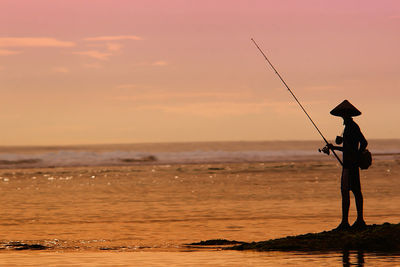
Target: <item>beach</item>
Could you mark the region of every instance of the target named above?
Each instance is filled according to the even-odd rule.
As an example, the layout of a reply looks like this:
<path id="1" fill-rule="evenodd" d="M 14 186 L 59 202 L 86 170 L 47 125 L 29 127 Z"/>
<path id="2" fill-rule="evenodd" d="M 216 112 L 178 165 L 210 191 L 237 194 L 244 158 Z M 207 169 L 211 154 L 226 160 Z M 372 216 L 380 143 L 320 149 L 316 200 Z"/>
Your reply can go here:
<path id="1" fill-rule="evenodd" d="M 289 263 L 300 266 L 306 262 L 311 266 L 337 266 L 343 263 L 343 253 L 240 252 L 215 249 L 194 249 L 184 244 L 217 238 L 250 242 L 301 234 L 331 230 L 339 224 L 341 213 L 340 180 L 341 167 L 332 157 L 305 151 L 301 144 L 285 143 L 274 150 L 271 144 L 251 144 L 224 143 L 212 148 L 203 144 L 193 144 L 184 148 L 165 148 L 160 152 L 154 147 L 139 155 L 160 157 L 161 152 L 175 153 L 174 162 L 147 161 L 123 162 L 118 165 L 80 164 L 85 166 L 45 166 L 26 166 L 24 162 L 10 164 L 10 157 L 17 155 L 27 158 L 43 158 L 43 150 L 3 152 L 3 159 L 9 161 L 0 171 L 0 188 L 2 203 L 0 214 L 0 264 L 11 266 L 36 266 L 40 265 L 75 266 L 107 265 L 111 266 L 165 266 L 166 261 L 168 266 L 275 266 Z M 375 158 L 370 169 L 361 172 L 361 180 L 365 203 L 365 216 L 367 224 L 400 223 L 400 159 L 395 152 L 397 142 L 387 144 L 383 141 L 371 147 L 382 155 Z M 382 265 L 393 266 L 400 265 L 400 257 L 393 255 L 364 254 L 366 266 Z M 26 250 L 17 252 L 9 245 L 13 242 L 43 245 L 47 249 L 39 251 Z M 203 157 L 188 163 L 176 157 L 180 153 L 186 153 L 182 158 L 195 154 Z M 238 150 L 243 155 L 258 155 L 247 162 L 237 158 Z M 225 158 L 209 160 L 203 155 L 217 152 Z M 100 154 L 108 153 L 103 147 L 102 151 L 84 148 L 85 153 Z M 350 220 L 355 220 L 355 205 L 352 197 Z M 222 161 L 234 151 L 237 160 Z M 356 253 L 351 252 L 349 261 L 355 261 Z M 286 153 L 288 160 L 280 158 Z M 124 152 L 133 150 L 129 146 Z M 20 164 L 24 167 L 13 166 Z"/>

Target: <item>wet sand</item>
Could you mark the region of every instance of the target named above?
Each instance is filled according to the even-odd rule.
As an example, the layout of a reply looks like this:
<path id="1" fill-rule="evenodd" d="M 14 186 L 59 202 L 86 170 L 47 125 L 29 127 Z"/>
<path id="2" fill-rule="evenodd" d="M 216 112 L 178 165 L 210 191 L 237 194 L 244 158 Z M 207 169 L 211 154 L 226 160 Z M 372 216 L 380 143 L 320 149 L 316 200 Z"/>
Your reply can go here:
<path id="1" fill-rule="evenodd" d="M 14 241 L 32 244 L 41 244 L 50 248 L 44 252 L 30 252 L 24 255 L 29 258 L 30 253 L 61 253 L 86 260 L 96 253 L 110 253 L 116 260 L 120 257 L 123 264 L 124 252 L 138 251 L 153 254 L 156 259 L 163 253 L 176 253 L 180 254 L 187 250 L 182 244 L 218 238 L 250 242 L 333 229 L 340 222 L 340 169 L 334 161 L 321 162 L 294 162 L 219 164 L 168 165 L 120 167 L 79 167 L 57 168 L 15 169 L 0 170 L 0 190 L 3 205 L 0 214 L 0 246 L 5 249 L 0 250 L 3 260 L 12 258 L 16 254 L 6 245 Z M 368 170 L 361 173 L 365 204 L 365 214 L 367 223 L 400 222 L 400 160 L 382 160 L 377 162 Z M 352 198 L 351 219 L 355 219 L 354 202 Z"/>

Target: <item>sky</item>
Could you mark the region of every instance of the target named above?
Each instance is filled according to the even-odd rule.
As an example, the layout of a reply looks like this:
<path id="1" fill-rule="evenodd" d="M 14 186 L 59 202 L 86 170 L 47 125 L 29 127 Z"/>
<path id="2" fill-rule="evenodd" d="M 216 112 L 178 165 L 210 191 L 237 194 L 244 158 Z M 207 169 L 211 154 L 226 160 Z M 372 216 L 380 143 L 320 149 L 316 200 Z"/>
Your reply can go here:
<path id="1" fill-rule="evenodd" d="M 0 145 L 51 145 L 162 142 L 283 140 L 319 140 L 320 136 L 251 41 L 254 37 L 326 137 L 332 140 L 344 130 L 341 119 L 330 115 L 329 111 L 346 98 L 364 113 L 356 119 L 367 139 L 400 138 L 400 1 L 394 0 L 302 0 L 157 0 L 1 0 L 0 16 Z"/>

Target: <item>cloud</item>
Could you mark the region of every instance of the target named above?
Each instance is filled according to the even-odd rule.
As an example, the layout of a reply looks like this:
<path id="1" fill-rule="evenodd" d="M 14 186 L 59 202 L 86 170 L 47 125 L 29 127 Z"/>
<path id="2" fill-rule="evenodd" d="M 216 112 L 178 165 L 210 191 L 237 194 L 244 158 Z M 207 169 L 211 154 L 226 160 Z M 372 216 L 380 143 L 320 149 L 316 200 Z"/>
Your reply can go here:
<path id="1" fill-rule="evenodd" d="M 4 49 L 0 49 L 0 56 L 3 56 L 14 55 L 22 53 L 21 51 L 8 50 Z"/>
<path id="2" fill-rule="evenodd" d="M 122 46 L 121 44 L 115 43 L 107 43 L 106 46 L 109 51 L 117 51 L 121 50 Z"/>
<path id="3" fill-rule="evenodd" d="M 400 16 L 398 15 L 396 16 L 389 16 L 388 18 L 391 20 L 399 20 L 400 18 Z"/>
<path id="4" fill-rule="evenodd" d="M 147 100 L 152 102 L 156 101 L 160 101 L 160 103 L 167 101 L 175 101 L 180 102 L 184 101 L 197 102 L 205 102 L 203 101 L 212 102 L 230 101 L 234 102 L 246 99 L 251 100 L 255 97 L 249 93 L 241 92 L 193 92 L 187 91 L 179 92 L 157 91 L 150 91 L 152 92 L 141 90 L 137 85 L 131 84 L 122 84 L 116 87 L 119 88 L 134 88 L 139 90 L 132 90 L 129 95 L 125 95 L 115 96 L 114 99 L 125 101 L 138 101 L 142 102 Z"/>
<path id="5" fill-rule="evenodd" d="M 133 84 L 122 84 L 118 85 L 114 88 L 119 89 L 126 89 L 137 88 L 137 85 Z"/>
<path id="6" fill-rule="evenodd" d="M 58 40 L 54 38 L 36 37 L 0 37 L 0 47 L 71 47 L 75 46 L 75 43 L 71 42 L 63 41 Z"/>
<path id="7" fill-rule="evenodd" d="M 118 101 L 127 102 L 131 102 L 135 109 L 140 110 L 150 110 L 178 114 L 190 114 L 202 116 L 218 116 L 233 115 L 256 114 L 261 114 L 267 112 L 272 112 L 275 114 L 293 112 L 298 112 L 296 104 L 289 101 L 285 101 L 273 100 L 265 96 L 260 95 L 250 91 L 241 90 L 223 91 L 199 91 L 195 92 L 191 91 L 164 91 L 142 88 L 137 85 L 121 84 L 116 88 L 132 88 L 132 90 L 126 91 L 119 95 L 114 94 L 113 99 Z"/>
<path id="8" fill-rule="evenodd" d="M 332 85 L 318 85 L 316 86 L 308 86 L 303 88 L 304 90 L 312 92 L 319 92 L 336 91 L 341 89 L 336 86 Z"/>
<path id="9" fill-rule="evenodd" d="M 83 67 L 91 69 L 98 69 L 102 68 L 102 65 L 97 63 L 93 63 L 89 64 L 83 64 Z"/>
<path id="10" fill-rule="evenodd" d="M 108 60 L 108 58 L 113 54 L 109 53 L 106 53 L 95 50 L 91 50 L 87 51 L 73 52 L 73 54 L 74 54 L 91 57 L 92 58 L 100 60 Z"/>
<path id="11" fill-rule="evenodd" d="M 274 105 L 269 103 L 247 103 L 227 102 L 223 102 L 209 103 L 205 102 L 203 103 L 192 103 L 175 105 L 161 104 L 153 104 L 146 105 L 136 106 L 137 109 L 142 110 L 157 110 L 162 112 L 180 114 L 190 114 L 204 116 L 209 116 L 214 117 L 220 115 L 233 115 L 256 114 L 264 113 L 266 109 L 274 108 Z"/>
<path id="12" fill-rule="evenodd" d="M 108 50 L 109 51 L 114 51 L 112 52 L 119 51 L 120 51 L 123 46 L 122 44 L 116 43 L 89 43 L 85 45 L 89 47 L 94 47 L 98 49 L 99 48 L 104 48 Z"/>
<path id="13" fill-rule="evenodd" d="M 153 62 L 152 65 L 155 66 L 165 66 L 169 64 L 165 61 L 155 61 L 157 62 Z"/>
<path id="14" fill-rule="evenodd" d="M 116 36 L 102 36 L 86 38 L 83 40 L 88 41 L 114 41 L 131 40 L 143 40 L 141 37 L 132 35 L 120 35 Z"/>
<path id="15" fill-rule="evenodd" d="M 54 72 L 59 73 L 69 73 L 70 71 L 68 68 L 64 67 L 54 67 L 53 70 Z"/>

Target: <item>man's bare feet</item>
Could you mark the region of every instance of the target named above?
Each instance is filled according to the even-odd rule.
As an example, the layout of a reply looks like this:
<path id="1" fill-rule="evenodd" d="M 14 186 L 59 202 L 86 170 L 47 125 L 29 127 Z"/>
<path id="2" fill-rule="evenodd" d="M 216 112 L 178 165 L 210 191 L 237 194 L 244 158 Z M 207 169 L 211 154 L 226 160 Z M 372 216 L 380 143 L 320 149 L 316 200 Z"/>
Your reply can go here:
<path id="1" fill-rule="evenodd" d="M 352 230 L 362 230 L 366 228 L 366 224 L 364 220 L 360 219 L 362 220 L 357 219 L 353 225 L 351 227 Z"/>
<path id="2" fill-rule="evenodd" d="M 339 226 L 338 227 L 333 230 L 335 231 L 345 231 L 350 229 L 350 226 L 348 222 L 341 222 Z"/>

